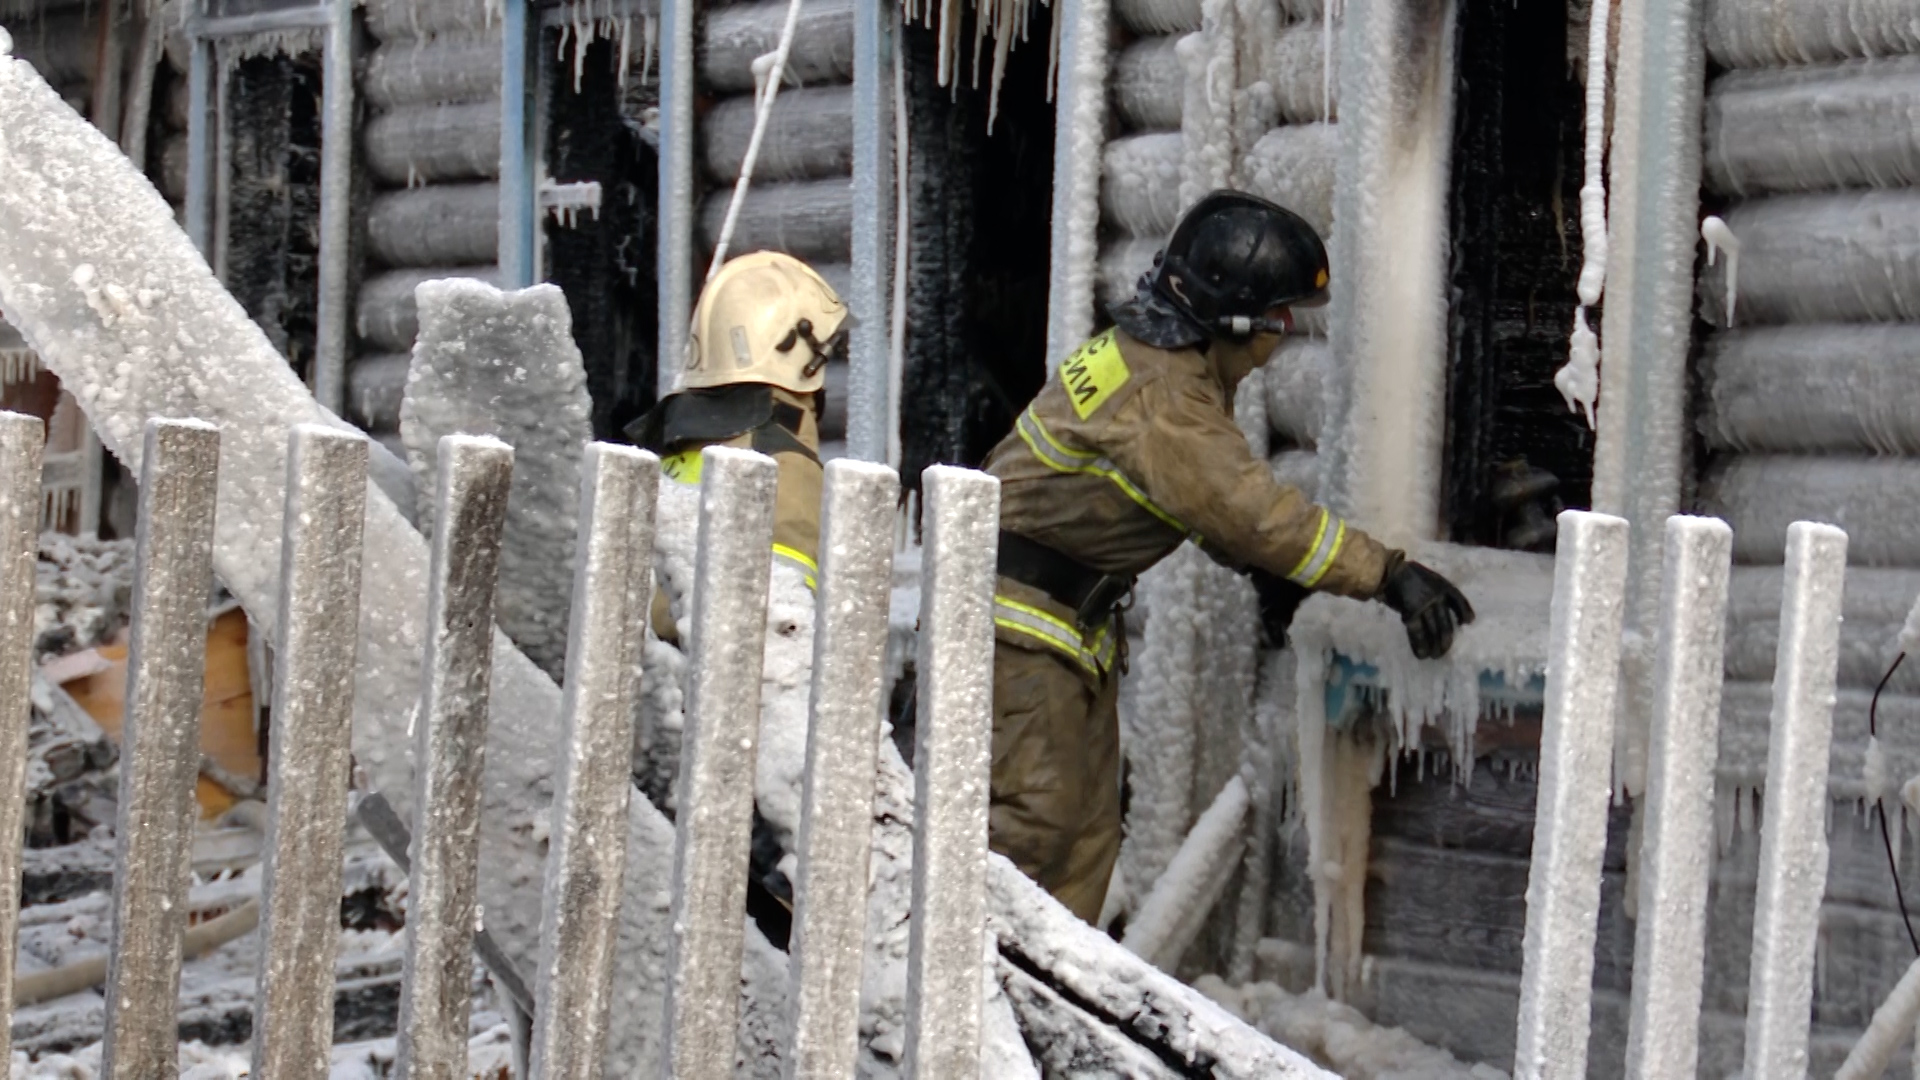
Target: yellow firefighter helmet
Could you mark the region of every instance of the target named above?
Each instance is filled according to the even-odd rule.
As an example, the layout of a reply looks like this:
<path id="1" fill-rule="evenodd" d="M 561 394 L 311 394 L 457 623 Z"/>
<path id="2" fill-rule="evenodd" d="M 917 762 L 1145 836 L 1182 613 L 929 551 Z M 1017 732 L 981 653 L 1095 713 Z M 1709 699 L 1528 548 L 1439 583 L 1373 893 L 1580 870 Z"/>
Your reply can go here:
<path id="1" fill-rule="evenodd" d="M 730 259 L 703 290 L 695 310 L 684 366 L 676 381 L 675 392 L 747 383 L 769 384 L 799 394 L 814 393 L 824 386 L 823 367 L 829 358 L 845 349 L 848 309 L 830 285 L 806 263 L 786 254 L 762 251 Z"/>

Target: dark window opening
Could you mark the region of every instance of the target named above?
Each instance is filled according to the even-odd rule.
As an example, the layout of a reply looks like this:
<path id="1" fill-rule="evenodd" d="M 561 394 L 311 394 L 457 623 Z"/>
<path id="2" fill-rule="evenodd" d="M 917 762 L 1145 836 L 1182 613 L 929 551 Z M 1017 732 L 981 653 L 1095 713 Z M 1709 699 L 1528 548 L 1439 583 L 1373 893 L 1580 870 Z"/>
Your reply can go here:
<path id="1" fill-rule="evenodd" d="M 905 66 L 911 151 L 909 160 L 910 250 L 906 344 L 900 411 L 903 476 L 914 486 L 922 469 L 937 462 L 978 466 L 1041 386 L 1044 378 L 1055 111 L 1047 95 L 1049 8 L 1034 9 L 1028 36 L 1010 54 L 992 132 L 988 133 L 990 55 L 982 58 L 980 87 L 971 85 L 971 28 L 962 28 L 957 89 L 937 85 L 937 34 L 920 25 L 905 28 L 899 51 Z"/>
<path id="2" fill-rule="evenodd" d="M 598 215 L 581 210 L 571 227 L 548 218 L 544 223 L 548 279 L 562 288 L 571 308 L 574 338 L 582 353 L 592 405 L 592 426 L 596 439 L 618 438 L 622 427 L 651 407 L 655 399 L 658 308 L 655 281 L 657 149 L 642 136 L 641 111 L 658 100 L 653 87 L 640 87 L 637 61 L 622 85 L 618 42 L 600 40 L 587 47 L 576 92 L 572 62 L 548 65 L 547 173 L 558 183 L 598 181 L 602 191 Z"/>
<path id="3" fill-rule="evenodd" d="M 230 74 L 227 131 L 231 136 L 228 213 L 224 238 L 227 288 L 304 380 L 314 352 L 318 301 L 319 179 L 322 79 L 318 54 L 293 57 L 278 55 L 250 58 L 237 63 Z"/>
<path id="4" fill-rule="evenodd" d="M 1555 509 L 1590 506 L 1593 436 L 1583 416 L 1569 409 L 1551 379 L 1567 358 L 1581 256 L 1578 192 L 1582 179 L 1583 91 L 1569 60 L 1567 4 L 1470 0 L 1461 7 L 1451 198 L 1451 334 L 1444 510 L 1451 539 L 1464 544 L 1551 551 Z M 1598 310 L 1588 314 L 1597 330 Z"/>

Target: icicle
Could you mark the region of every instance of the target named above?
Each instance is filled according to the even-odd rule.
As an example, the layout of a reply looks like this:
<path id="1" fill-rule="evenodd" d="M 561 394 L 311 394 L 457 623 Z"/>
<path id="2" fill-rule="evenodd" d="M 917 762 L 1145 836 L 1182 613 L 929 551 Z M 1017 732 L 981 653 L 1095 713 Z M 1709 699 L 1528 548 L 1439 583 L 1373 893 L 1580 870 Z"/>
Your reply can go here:
<path id="1" fill-rule="evenodd" d="M 31 349 L 19 348 L 0 349 L 0 389 L 32 380 L 39 371 L 37 356 Z"/>
<path id="2" fill-rule="evenodd" d="M 1335 8 L 1336 0 L 1323 0 L 1322 22 L 1323 54 L 1322 87 L 1323 122 L 1332 122 L 1331 109 Z"/>
<path id="3" fill-rule="evenodd" d="M 617 71 L 617 85 L 620 89 L 625 90 L 630 59 L 631 25 L 631 17 L 623 14 L 618 24 L 619 57 Z"/>
<path id="4" fill-rule="evenodd" d="M 1553 383 L 1563 396 L 1569 410 L 1581 412 L 1592 430 L 1595 423 L 1595 405 L 1597 401 L 1600 357 L 1598 340 L 1587 320 L 1585 307 L 1576 308 L 1574 327 L 1570 340 L 1569 361 L 1554 374 Z"/>
<path id="5" fill-rule="evenodd" d="M 1891 789 L 1888 762 L 1883 748 L 1876 736 L 1870 735 L 1863 759 L 1863 783 L 1866 800 L 1873 804 L 1884 804 Z"/>
<path id="6" fill-rule="evenodd" d="M 1722 218 L 1710 214 L 1701 222 L 1701 236 L 1708 246 L 1708 265 L 1713 267 L 1718 251 L 1726 252 L 1725 316 L 1725 326 L 1733 326 L 1737 292 L 1737 278 L 1740 243 Z"/>

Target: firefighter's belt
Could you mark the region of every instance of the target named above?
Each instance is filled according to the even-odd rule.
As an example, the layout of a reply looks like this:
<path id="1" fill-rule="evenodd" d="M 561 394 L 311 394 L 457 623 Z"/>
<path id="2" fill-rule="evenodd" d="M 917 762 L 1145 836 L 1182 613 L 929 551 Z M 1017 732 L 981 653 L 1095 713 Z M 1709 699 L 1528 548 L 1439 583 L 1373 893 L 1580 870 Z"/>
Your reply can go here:
<path id="1" fill-rule="evenodd" d="M 1000 575 L 1040 590 L 1076 613 L 1075 621 L 1082 630 L 1090 630 L 1102 625 L 1133 588 L 1134 576 L 1101 573 L 1050 547 L 1016 533 L 1002 530 L 999 535 L 997 571 Z"/>

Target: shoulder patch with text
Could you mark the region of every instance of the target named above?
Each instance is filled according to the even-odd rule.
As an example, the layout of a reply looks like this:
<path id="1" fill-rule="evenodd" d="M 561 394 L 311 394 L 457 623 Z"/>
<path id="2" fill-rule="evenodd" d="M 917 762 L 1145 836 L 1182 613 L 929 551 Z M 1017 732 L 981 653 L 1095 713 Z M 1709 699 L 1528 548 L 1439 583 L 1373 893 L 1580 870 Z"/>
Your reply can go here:
<path id="1" fill-rule="evenodd" d="M 701 482 L 703 461 L 702 452 L 704 448 L 696 446 L 667 456 L 661 460 L 661 473 L 670 480 L 689 485 L 697 485 Z"/>
<path id="2" fill-rule="evenodd" d="M 1076 415 L 1082 420 L 1086 419 L 1130 380 L 1131 373 L 1122 356 L 1113 331 L 1109 330 L 1084 344 L 1067 358 L 1061 366 L 1061 377 Z"/>

